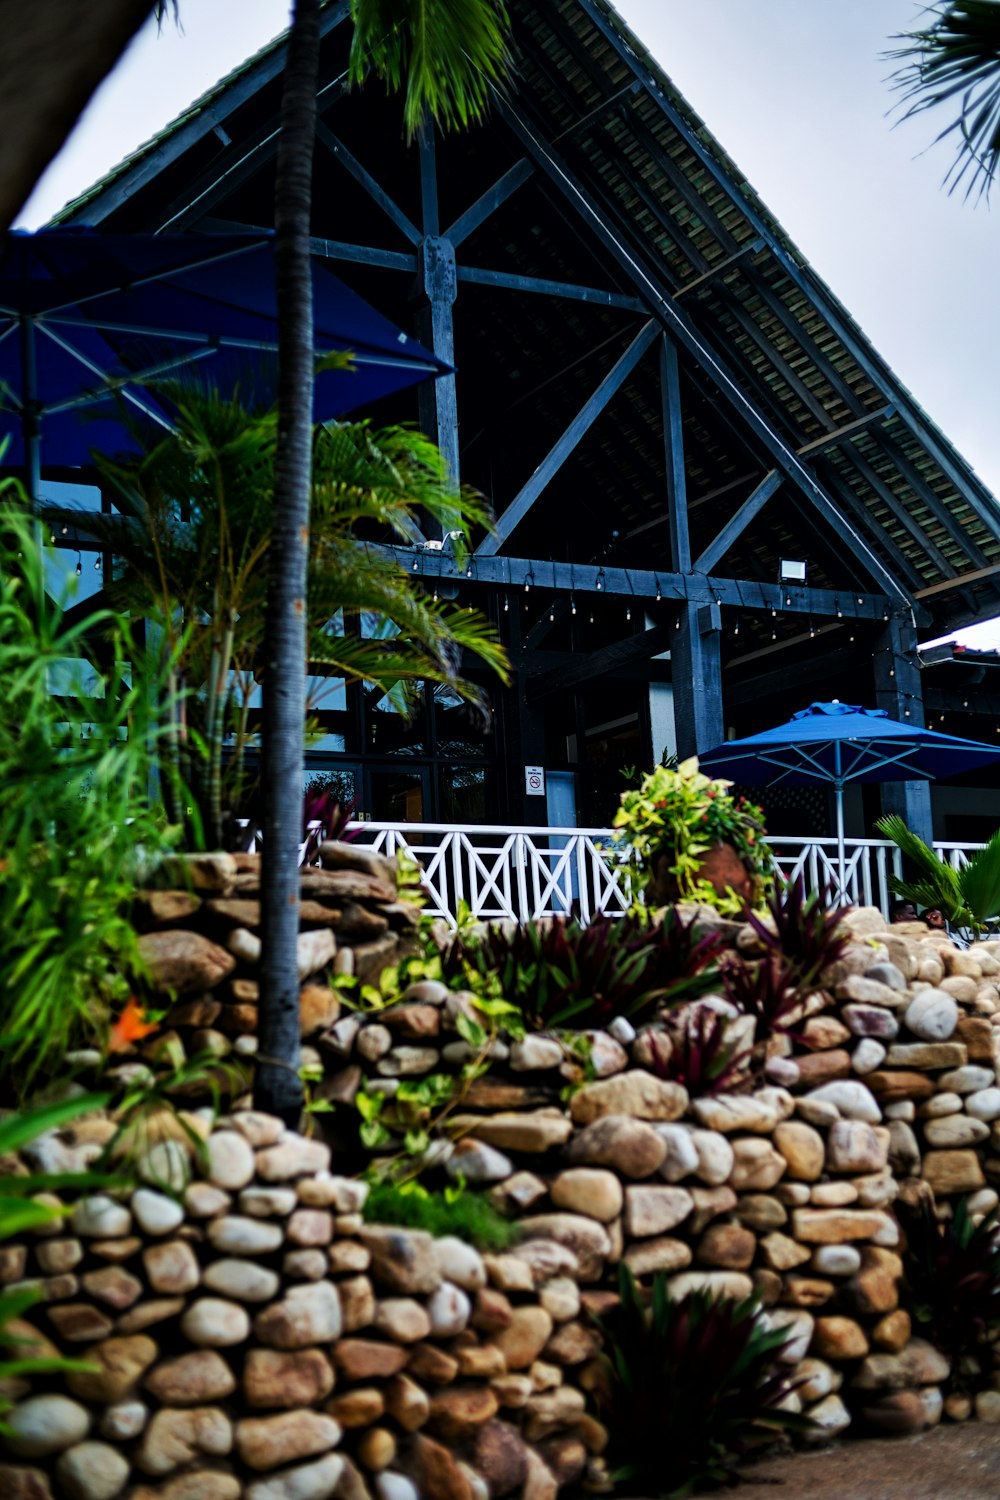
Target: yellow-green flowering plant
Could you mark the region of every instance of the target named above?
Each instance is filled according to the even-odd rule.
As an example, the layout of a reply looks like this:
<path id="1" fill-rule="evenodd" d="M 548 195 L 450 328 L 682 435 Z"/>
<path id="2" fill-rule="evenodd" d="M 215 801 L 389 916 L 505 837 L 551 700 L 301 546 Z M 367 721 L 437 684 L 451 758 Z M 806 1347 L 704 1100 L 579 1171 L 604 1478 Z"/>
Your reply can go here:
<path id="1" fill-rule="evenodd" d="M 697 758 L 693 757 L 672 768 L 660 764 L 646 775 L 638 788 L 624 792 L 613 822 L 620 843 L 627 843 L 645 874 L 647 902 L 659 875 L 668 875 L 678 899 L 711 904 L 727 915 L 744 911 L 747 899 L 730 887 L 720 893 L 703 874 L 703 860 L 717 845 L 729 845 L 741 861 L 752 884 L 755 900 L 760 898 L 771 867 L 771 854 L 767 844 L 762 809 L 744 797 L 733 797 L 729 781 L 710 778 L 699 771 Z"/>

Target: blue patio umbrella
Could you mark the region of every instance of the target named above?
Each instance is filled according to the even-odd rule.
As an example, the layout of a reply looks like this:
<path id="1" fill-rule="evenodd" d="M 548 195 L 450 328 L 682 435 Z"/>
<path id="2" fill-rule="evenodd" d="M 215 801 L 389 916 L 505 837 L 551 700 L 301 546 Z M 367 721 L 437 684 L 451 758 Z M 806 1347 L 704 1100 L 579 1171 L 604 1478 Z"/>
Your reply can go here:
<path id="1" fill-rule="evenodd" d="M 725 743 L 698 757 L 701 771 L 749 785 L 831 785 L 835 791 L 839 881 L 842 892 L 845 887 L 843 792 L 847 783 L 874 783 L 902 780 L 937 780 L 1000 760 L 1000 748 L 891 719 L 885 711 L 835 702 L 817 702 L 794 714 L 788 722 L 745 738 Z"/>
<path id="2" fill-rule="evenodd" d="M 156 381 L 194 367 L 223 390 L 241 380 L 261 394 L 261 354 L 273 354 L 277 348 L 272 235 L 258 234 L 222 236 L 106 234 L 86 228 L 9 233 L 0 252 L 0 436 L 9 439 L 2 462 L 26 466 L 30 492 L 37 497 L 43 443 L 47 464 L 77 466 L 88 462 L 92 448 L 114 453 L 130 443 L 115 394 L 154 421 L 169 426 L 169 409 L 156 390 Z M 316 414 L 321 419 L 344 415 L 379 398 L 445 372 L 448 368 L 315 260 L 312 267 L 317 351 L 351 350 L 354 369 L 321 373 L 316 384 Z"/>

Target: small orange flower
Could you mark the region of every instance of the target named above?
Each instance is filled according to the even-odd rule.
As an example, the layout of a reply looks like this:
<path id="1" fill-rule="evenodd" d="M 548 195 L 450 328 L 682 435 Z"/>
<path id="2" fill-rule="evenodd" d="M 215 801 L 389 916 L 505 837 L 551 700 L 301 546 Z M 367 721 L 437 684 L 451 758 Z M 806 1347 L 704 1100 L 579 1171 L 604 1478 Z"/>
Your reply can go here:
<path id="1" fill-rule="evenodd" d="M 126 1050 L 132 1044 L 141 1040 L 157 1029 L 157 1023 L 147 1021 L 145 1009 L 132 996 L 127 1003 L 123 1012 L 112 1025 L 109 1032 L 108 1051 L 112 1053 Z"/>

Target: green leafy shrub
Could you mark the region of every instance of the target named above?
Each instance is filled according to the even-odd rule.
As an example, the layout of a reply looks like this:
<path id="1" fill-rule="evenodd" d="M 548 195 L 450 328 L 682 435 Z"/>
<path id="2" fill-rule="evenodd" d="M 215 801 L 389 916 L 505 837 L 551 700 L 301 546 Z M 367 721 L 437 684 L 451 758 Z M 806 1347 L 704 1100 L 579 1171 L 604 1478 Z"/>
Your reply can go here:
<path id="1" fill-rule="evenodd" d="M 68 1209 L 37 1201 L 34 1195 L 64 1189 L 87 1191 L 114 1185 L 107 1175 L 96 1172 L 81 1174 L 0 1175 L 0 1242 L 34 1233 L 59 1220 Z M 32 1306 L 43 1300 L 44 1292 L 38 1284 L 0 1290 L 0 1387 L 21 1377 L 93 1370 L 93 1364 L 34 1353 L 32 1341 L 15 1335 L 10 1326 Z M 39 1136 L 56 1129 L 82 1115 L 104 1107 L 109 1101 L 109 1095 L 86 1095 L 23 1113 L 13 1114 L 0 1122 L 0 1158 L 12 1154 Z M 14 1404 L 7 1394 L 0 1394 L 0 1417 Z"/>
<path id="2" fill-rule="evenodd" d="M 751 1054 L 749 1048 L 738 1051 L 735 1043 L 727 1039 L 728 1018 L 708 1007 L 699 1007 L 682 1014 L 675 1025 L 668 1025 L 663 1045 L 655 1036 L 652 1040 L 652 1071 L 661 1078 L 682 1084 L 693 1099 L 737 1091 L 750 1081 L 746 1065 Z"/>
<path id="3" fill-rule="evenodd" d="M 705 902 L 724 911 L 743 912 L 742 900 L 721 896 L 698 874 L 702 859 L 713 846 L 722 843 L 732 845 L 760 891 L 768 876 L 771 864 L 762 809 L 744 797 L 734 798 L 729 792 L 732 782 L 710 778 L 699 772 L 697 757 L 674 766 L 658 765 L 644 777 L 639 787 L 623 793 L 613 823 L 619 843 L 628 843 L 651 884 L 656 877 L 655 862 L 659 854 L 666 854 L 681 900 Z"/>
<path id="4" fill-rule="evenodd" d="M 627 1493 L 646 1496 L 684 1496 L 703 1484 L 731 1481 L 735 1464 L 749 1452 L 786 1432 L 811 1430 L 813 1423 L 780 1407 L 794 1386 L 777 1358 L 791 1335 L 786 1328 L 769 1330 L 756 1300 L 713 1299 L 707 1292 L 694 1292 L 676 1301 L 670 1299 L 664 1274 L 654 1277 L 648 1305 L 628 1268 L 621 1266 L 619 1276 L 620 1304 L 597 1322 L 605 1343 L 595 1394 L 599 1414 L 610 1433 L 610 1456 L 617 1481 Z"/>
<path id="5" fill-rule="evenodd" d="M 520 1230 L 516 1223 L 506 1220 L 486 1198 L 465 1188 L 453 1187 L 440 1192 L 432 1191 L 414 1180 L 403 1183 L 380 1182 L 372 1186 L 364 1208 L 365 1222 L 397 1225 L 429 1231 L 436 1236 L 454 1235 L 487 1252 L 500 1252 L 520 1240 Z"/>
<path id="6" fill-rule="evenodd" d="M 108 1009 L 127 998 L 126 971 L 136 967 L 136 937 L 126 913 L 133 891 L 166 842 L 161 817 L 150 807 L 150 715 L 158 684 L 142 677 L 128 620 L 107 610 L 96 610 L 73 623 L 46 591 L 46 548 L 39 543 L 34 524 L 16 504 L 9 489 L 0 515 L 0 787 L 0 1073 L 15 1093 L 27 1093 L 39 1074 L 55 1073 L 68 1047 L 99 1037 Z"/>
<path id="7" fill-rule="evenodd" d="M 904 1294 L 906 1306 L 931 1342 L 952 1361 L 951 1385 L 959 1389 L 985 1384 L 1000 1331 L 1000 1226 L 996 1211 L 975 1224 L 963 1197 L 955 1206 L 953 1217 L 939 1221 L 927 1200 L 915 1208 L 898 1205 L 906 1237 L 904 1257 Z"/>
<path id="8" fill-rule="evenodd" d="M 618 1014 L 641 1020 L 660 1007 L 705 995 L 719 980 L 715 961 L 722 948 L 717 936 L 700 934 L 694 921 L 669 910 L 662 921 L 650 922 L 642 912 L 616 918 L 600 915 L 587 925 L 562 917 L 516 926 L 495 926 L 478 935 L 457 935 L 442 961 L 442 976 L 449 985 L 464 984 L 476 993 L 496 991 L 521 1008 L 528 1028 L 599 1028 Z"/>

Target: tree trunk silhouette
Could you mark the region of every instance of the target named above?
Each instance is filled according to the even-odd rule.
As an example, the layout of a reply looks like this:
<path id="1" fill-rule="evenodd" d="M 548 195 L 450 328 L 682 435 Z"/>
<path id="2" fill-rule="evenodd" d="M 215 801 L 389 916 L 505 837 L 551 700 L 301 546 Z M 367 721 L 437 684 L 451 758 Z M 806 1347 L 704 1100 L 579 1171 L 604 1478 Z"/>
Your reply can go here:
<path id="1" fill-rule="evenodd" d="M 298 847 L 300 843 L 304 771 L 303 738 L 305 714 L 306 604 L 313 398 L 313 322 L 310 253 L 311 189 L 319 47 L 319 0 L 296 0 L 284 78 L 275 190 L 276 279 L 279 334 L 278 435 L 264 648 L 262 743 L 263 850 L 262 854 L 259 1043 L 254 1092 L 255 1105 L 295 1125 L 301 1113 L 299 990 L 296 956 L 299 921 Z"/>

